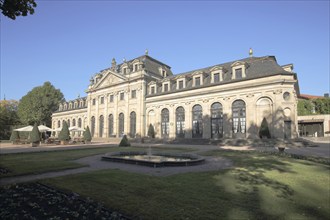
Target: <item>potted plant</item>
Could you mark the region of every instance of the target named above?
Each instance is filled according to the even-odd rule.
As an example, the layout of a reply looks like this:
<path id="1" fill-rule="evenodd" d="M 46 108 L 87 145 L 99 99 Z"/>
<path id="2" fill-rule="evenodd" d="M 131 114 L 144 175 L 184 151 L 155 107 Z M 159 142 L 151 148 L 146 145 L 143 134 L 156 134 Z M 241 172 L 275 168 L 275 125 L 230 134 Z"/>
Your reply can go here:
<path id="1" fill-rule="evenodd" d="M 19 141 L 19 135 L 18 131 L 15 131 L 13 130 L 10 137 L 10 141 L 14 144 L 17 144 Z"/>
<path id="2" fill-rule="evenodd" d="M 40 134 L 37 124 L 35 123 L 32 130 L 30 135 L 30 139 L 32 146 L 32 147 L 36 147 L 40 145 Z"/>
<path id="3" fill-rule="evenodd" d="M 83 133 L 83 137 L 84 141 L 86 144 L 90 144 L 92 139 L 91 133 L 88 125 L 87 127 Z"/>
<path id="4" fill-rule="evenodd" d="M 59 137 L 58 137 L 60 141 L 61 145 L 63 145 L 67 144 L 70 139 L 70 134 L 67 123 L 64 120 L 63 126 L 59 134 Z"/>

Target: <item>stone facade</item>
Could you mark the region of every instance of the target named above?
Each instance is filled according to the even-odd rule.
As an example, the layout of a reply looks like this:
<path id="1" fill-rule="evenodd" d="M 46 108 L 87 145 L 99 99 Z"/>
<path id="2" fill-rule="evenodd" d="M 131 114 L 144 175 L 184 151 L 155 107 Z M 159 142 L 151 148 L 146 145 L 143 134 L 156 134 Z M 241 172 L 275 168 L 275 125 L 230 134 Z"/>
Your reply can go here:
<path id="1" fill-rule="evenodd" d="M 86 97 L 60 104 L 58 111 L 54 113 L 52 118 L 53 129 L 61 127 L 63 120 L 70 121 L 71 126 L 85 127 L 89 126 L 94 137 L 104 138 L 119 137 L 125 133 L 132 137 L 139 137 L 146 136 L 150 124 L 154 127 L 157 138 L 210 138 L 214 139 L 227 138 L 259 138 L 259 130 L 262 119 L 266 118 L 272 138 L 297 138 L 297 97 L 299 93 L 297 75 L 292 72 L 293 66 L 289 65 L 282 66 L 278 65 L 275 56 L 251 57 L 235 61 L 216 65 L 180 74 L 173 74 L 169 66 L 147 55 L 144 55 L 117 65 L 113 58 L 111 67 L 96 74 L 91 78 Z M 78 126 L 77 121 L 82 121 Z"/>

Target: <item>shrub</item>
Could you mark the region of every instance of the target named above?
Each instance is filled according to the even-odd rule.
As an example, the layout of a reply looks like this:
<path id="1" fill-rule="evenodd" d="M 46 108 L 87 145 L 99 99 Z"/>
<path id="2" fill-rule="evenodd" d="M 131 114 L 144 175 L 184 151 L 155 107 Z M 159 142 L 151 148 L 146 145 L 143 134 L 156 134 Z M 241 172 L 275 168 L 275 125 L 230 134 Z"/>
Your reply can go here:
<path id="1" fill-rule="evenodd" d="M 91 133 L 88 125 L 86 129 L 83 133 L 83 134 L 84 141 L 90 142 L 92 139 Z"/>
<path id="2" fill-rule="evenodd" d="M 67 123 L 64 120 L 63 126 L 59 134 L 59 140 L 62 141 L 69 141 L 70 139 L 70 134 Z"/>
<path id="3" fill-rule="evenodd" d="M 10 141 L 12 141 L 14 143 L 18 142 L 16 141 L 19 140 L 19 133 L 20 132 L 16 131 L 13 130 L 10 137 Z"/>
<path id="4" fill-rule="evenodd" d="M 35 123 L 31 132 L 30 136 L 30 140 L 32 144 L 32 146 L 38 146 L 40 142 L 40 134 L 37 124 Z"/>
<path id="5" fill-rule="evenodd" d="M 150 124 L 148 130 L 148 136 L 152 138 L 155 138 L 155 133 L 154 128 L 152 124 Z"/>
<path id="6" fill-rule="evenodd" d="M 122 138 L 120 144 L 119 142 L 119 147 L 126 147 L 130 146 L 130 143 L 127 137 L 127 135 L 124 135 Z"/>
<path id="7" fill-rule="evenodd" d="M 259 136 L 260 138 L 264 137 L 271 138 L 271 137 L 268 125 L 266 118 L 263 118 L 259 132 Z"/>

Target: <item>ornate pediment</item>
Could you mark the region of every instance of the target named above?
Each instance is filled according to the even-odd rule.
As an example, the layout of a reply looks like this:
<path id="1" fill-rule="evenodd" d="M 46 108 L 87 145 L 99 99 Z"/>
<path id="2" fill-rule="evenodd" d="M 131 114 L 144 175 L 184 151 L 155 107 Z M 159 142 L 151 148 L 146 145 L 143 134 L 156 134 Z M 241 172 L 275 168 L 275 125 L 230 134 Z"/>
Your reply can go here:
<path id="1" fill-rule="evenodd" d="M 96 89 L 108 87 L 112 85 L 114 85 L 127 81 L 127 77 L 121 74 L 110 71 L 106 73 L 105 73 L 101 79 L 100 79 L 98 83 L 95 84 L 94 89 Z"/>

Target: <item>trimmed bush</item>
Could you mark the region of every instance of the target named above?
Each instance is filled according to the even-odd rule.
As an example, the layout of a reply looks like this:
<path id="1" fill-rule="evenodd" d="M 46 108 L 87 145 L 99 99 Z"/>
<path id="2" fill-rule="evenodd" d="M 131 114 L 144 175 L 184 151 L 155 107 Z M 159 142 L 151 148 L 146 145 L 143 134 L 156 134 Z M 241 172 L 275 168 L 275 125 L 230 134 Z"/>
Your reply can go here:
<path id="1" fill-rule="evenodd" d="M 70 134 L 68 126 L 65 120 L 63 123 L 63 125 L 62 129 L 59 134 L 59 139 L 62 143 L 65 142 L 69 141 L 70 139 Z"/>
<path id="2" fill-rule="evenodd" d="M 40 145 L 40 133 L 38 127 L 39 126 L 35 123 L 32 130 L 30 134 L 30 140 L 32 144 L 32 147 L 35 147 Z"/>
<path id="3" fill-rule="evenodd" d="M 85 142 L 91 142 L 92 138 L 91 133 L 88 125 L 87 127 L 83 133 L 83 137 Z"/>
<path id="4" fill-rule="evenodd" d="M 266 119 L 267 118 L 263 118 L 259 132 L 259 137 L 262 138 L 264 137 L 271 138 L 270 132 L 269 130 L 268 123 Z"/>
<path id="5" fill-rule="evenodd" d="M 152 138 L 155 138 L 155 133 L 154 126 L 151 124 L 150 123 L 148 130 L 148 136 Z"/>
<path id="6" fill-rule="evenodd" d="M 15 142 L 16 144 L 19 139 L 19 133 L 20 132 L 16 131 L 13 130 L 10 137 L 10 141 L 12 141 L 13 145 Z"/>
<path id="7" fill-rule="evenodd" d="M 119 147 L 129 147 L 130 145 L 130 143 L 127 137 L 127 135 L 124 135 L 122 138 L 121 142 L 119 143 Z"/>

